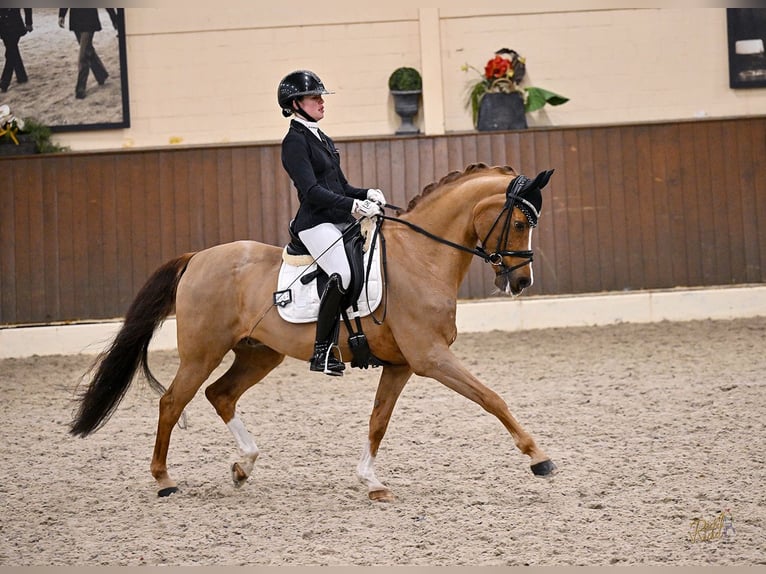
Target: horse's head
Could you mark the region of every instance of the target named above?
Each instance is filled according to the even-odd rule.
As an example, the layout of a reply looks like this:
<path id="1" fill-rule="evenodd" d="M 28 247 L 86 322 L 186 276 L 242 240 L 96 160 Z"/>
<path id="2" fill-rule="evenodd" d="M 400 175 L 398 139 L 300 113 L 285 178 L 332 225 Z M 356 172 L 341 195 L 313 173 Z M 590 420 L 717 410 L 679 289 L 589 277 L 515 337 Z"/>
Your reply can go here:
<path id="1" fill-rule="evenodd" d="M 548 182 L 554 170 L 540 172 L 533 180 L 519 174 L 508 184 L 504 195 L 495 195 L 477 204 L 474 210 L 474 226 L 477 234 L 481 241 L 481 247 L 487 254 L 487 260 L 494 266 L 496 277 L 494 283 L 500 293 L 518 295 L 533 283 L 533 273 L 531 265 L 533 254 L 531 249 L 532 231 L 537 224 L 542 207 L 542 190 Z"/>

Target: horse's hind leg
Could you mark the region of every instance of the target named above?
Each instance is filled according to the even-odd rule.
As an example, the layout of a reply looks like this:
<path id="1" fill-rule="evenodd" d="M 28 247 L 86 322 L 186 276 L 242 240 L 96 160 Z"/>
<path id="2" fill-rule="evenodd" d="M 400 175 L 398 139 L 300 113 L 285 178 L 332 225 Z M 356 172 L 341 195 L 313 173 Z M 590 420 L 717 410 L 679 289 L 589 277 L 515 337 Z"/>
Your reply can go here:
<path id="1" fill-rule="evenodd" d="M 235 349 L 235 360 L 227 371 L 214 383 L 205 390 L 206 396 L 233 435 L 242 454 L 242 459 L 232 464 L 231 471 L 235 486 L 240 486 L 250 475 L 259 452 L 255 442 L 236 413 L 236 404 L 243 393 L 258 382 L 283 361 L 283 355 L 262 344 L 253 346 L 242 344 Z"/>
<path id="2" fill-rule="evenodd" d="M 368 441 L 357 467 L 357 475 L 361 482 L 367 486 L 369 498 L 374 501 L 387 502 L 394 500 L 394 496 L 390 490 L 376 478 L 374 466 L 375 460 L 380 444 L 384 436 L 395 405 L 405 385 L 413 373 L 407 365 L 402 366 L 387 366 L 383 368 L 376 394 L 374 404 L 369 423 L 369 430 Z"/>
<path id="3" fill-rule="evenodd" d="M 204 359 L 198 357 L 186 359 L 182 356 L 180 365 L 173 381 L 159 402 L 159 417 L 154 451 L 151 466 L 151 472 L 159 486 L 158 496 L 168 496 L 178 490 L 176 481 L 171 479 L 167 471 L 167 457 L 171 434 L 174 426 L 178 421 L 184 409 L 210 374 L 220 362 L 223 356 L 215 358 L 210 355 Z"/>

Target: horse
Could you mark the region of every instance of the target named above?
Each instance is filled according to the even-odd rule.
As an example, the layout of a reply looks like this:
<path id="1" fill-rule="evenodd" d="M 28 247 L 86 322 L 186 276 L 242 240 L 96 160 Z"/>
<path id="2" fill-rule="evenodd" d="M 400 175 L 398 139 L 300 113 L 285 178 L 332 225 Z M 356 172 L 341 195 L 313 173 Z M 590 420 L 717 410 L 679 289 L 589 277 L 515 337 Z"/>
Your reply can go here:
<path id="1" fill-rule="evenodd" d="M 374 314 L 363 317 L 362 325 L 371 350 L 383 364 L 369 422 L 368 437 L 355 472 L 372 501 L 389 502 L 395 500 L 393 492 L 375 476 L 375 461 L 397 399 L 413 374 L 434 379 L 477 404 L 500 420 L 521 452 L 529 457 L 533 476 L 551 476 L 558 468 L 511 413 L 505 401 L 468 371 L 450 349 L 457 336 L 456 315 L 458 289 L 475 255 L 484 259 L 495 271 L 494 285 L 500 294 L 518 296 L 533 283 L 531 239 L 542 203 L 541 191 L 554 171 L 542 172 L 533 180 L 506 166 L 490 166 L 478 162 L 426 186 L 397 216 L 378 215 L 379 232 L 384 248 L 385 290 L 383 320 Z M 121 328 L 92 366 L 93 377 L 76 399 L 79 404 L 68 432 L 84 438 L 102 427 L 116 409 L 139 369 L 165 391 L 160 398 L 156 438 L 150 469 L 161 497 L 179 491 L 168 471 L 167 460 L 171 434 L 188 403 L 230 351 L 235 355 L 229 369 L 205 389 L 205 395 L 235 439 L 242 458 L 230 466 L 231 479 L 238 487 L 249 478 L 260 450 L 235 410 L 242 393 L 261 381 L 288 356 L 308 361 L 313 353 L 314 323 L 295 324 L 285 321 L 272 309 L 283 248 L 243 239 L 184 254 L 164 263 L 149 277 L 128 308 Z M 148 347 L 155 330 L 175 311 L 179 366 L 167 391 L 154 378 L 148 366 Z M 347 327 L 341 324 L 340 353 L 344 360 L 352 354 L 343 336 Z"/>

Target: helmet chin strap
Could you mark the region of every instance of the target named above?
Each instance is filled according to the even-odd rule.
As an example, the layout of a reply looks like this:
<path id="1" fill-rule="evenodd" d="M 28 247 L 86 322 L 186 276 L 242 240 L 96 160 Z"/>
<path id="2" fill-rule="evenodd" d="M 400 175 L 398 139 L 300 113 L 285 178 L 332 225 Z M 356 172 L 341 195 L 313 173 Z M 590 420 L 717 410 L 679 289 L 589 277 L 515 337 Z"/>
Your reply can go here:
<path id="1" fill-rule="evenodd" d="M 307 120 L 311 122 L 317 123 L 317 120 L 309 115 L 301 106 L 299 101 L 295 101 L 296 113 L 300 115 Z"/>

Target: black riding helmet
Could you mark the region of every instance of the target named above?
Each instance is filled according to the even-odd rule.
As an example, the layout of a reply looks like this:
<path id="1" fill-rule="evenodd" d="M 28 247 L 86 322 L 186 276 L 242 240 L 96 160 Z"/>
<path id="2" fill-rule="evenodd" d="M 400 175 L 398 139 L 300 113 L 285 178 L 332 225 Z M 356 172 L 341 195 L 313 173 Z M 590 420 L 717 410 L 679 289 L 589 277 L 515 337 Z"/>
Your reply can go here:
<path id="1" fill-rule="evenodd" d="M 278 88 L 278 103 L 285 117 L 289 117 L 295 111 L 292 106 L 292 102 L 296 99 L 306 96 L 330 94 L 334 93 L 327 90 L 318 76 L 312 72 L 307 70 L 299 70 L 291 73 L 284 77 L 281 81 Z M 300 114 L 312 121 L 316 121 L 309 117 L 305 113 Z"/>

